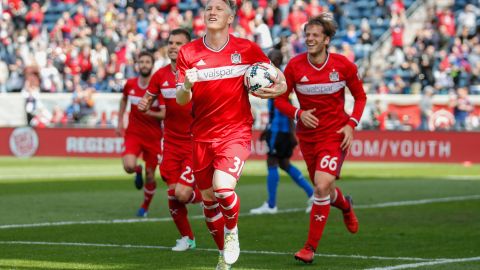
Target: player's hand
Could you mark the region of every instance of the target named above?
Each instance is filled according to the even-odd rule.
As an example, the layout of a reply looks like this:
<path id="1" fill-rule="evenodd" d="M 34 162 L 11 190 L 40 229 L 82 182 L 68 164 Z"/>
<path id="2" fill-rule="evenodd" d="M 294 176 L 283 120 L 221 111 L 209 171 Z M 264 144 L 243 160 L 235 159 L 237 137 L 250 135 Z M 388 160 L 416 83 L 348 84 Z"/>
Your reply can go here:
<path id="1" fill-rule="evenodd" d="M 314 109 L 306 110 L 301 113 L 300 118 L 300 119 L 305 126 L 309 128 L 316 128 L 318 125 L 319 119 L 312 113 L 316 111 L 315 107 Z"/>
<path id="2" fill-rule="evenodd" d="M 119 123 L 115 130 L 115 132 L 117 136 L 122 136 L 123 138 L 124 133 L 124 129 L 123 124 L 121 124 Z"/>
<path id="3" fill-rule="evenodd" d="M 193 87 L 194 83 L 198 81 L 198 70 L 197 68 L 194 68 L 186 70 L 184 86 L 186 90 L 190 90 Z"/>
<path id="4" fill-rule="evenodd" d="M 345 125 L 344 127 L 337 131 L 338 134 L 342 133 L 345 135 L 341 144 L 341 147 L 343 151 L 348 151 L 350 148 L 352 144 L 353 140 L 353 128 L 349 125 Z"/>
<path id="5" fill-rule="evenodd" d="M 146 112 L 148 110 L 148 106 L 149 102 L 148 99 L 144 98 L 142 98 L 137 105 L 138 110 L 142 112 Z"/>

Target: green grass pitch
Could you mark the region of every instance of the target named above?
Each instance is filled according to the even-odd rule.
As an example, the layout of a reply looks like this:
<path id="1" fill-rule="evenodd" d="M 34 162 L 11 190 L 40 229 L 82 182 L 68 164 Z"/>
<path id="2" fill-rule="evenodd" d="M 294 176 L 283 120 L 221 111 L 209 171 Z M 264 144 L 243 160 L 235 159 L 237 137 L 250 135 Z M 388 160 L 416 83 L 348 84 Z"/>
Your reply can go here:
<path id="1" fill-rule="evenodd" d="M 305 265 L 293 259 L 293 254 L 305 243 L 308 227 L 308 216 L 304 212 L 307 196 L 283 173 L 278 192 L 279 215 L 248 216 L 248 210 L 258 206 L 266 199 L 265 162 L 248 161 L 237 189 L 241 199 L 241 211 L 239 229 L 242 254 L 234 269 L 480 269 L 480 165 L 467 167 L 451 164 L 346 163 L 343 169 L 343 178 L 338 184 L 346 194 L 351 194 L 355 202 L 357 215 L 360 221 L 360 231 L 353 236 L 345 228 L 339 211 L 333 207 L 313 265 Z M 197 250 L 180 253 L 171 252 L 170 248 L 179 236 L 168 214 L 165 185 L 160 183 L 151 207 L 149 219 L 137 219 L 134 215 L 144 195 L 133 187 L 133 178 L 123 172 L 119 159 L 44 158 L 22 159 L 0 158 L 0 269 L 214 269 L 218 257 L 214 243 L 207 230 L 198 205 L 189 206 L 192 227 L 196 235 Z M 306 173 L 304 164 L 298 161 L 299 167 Z"/>

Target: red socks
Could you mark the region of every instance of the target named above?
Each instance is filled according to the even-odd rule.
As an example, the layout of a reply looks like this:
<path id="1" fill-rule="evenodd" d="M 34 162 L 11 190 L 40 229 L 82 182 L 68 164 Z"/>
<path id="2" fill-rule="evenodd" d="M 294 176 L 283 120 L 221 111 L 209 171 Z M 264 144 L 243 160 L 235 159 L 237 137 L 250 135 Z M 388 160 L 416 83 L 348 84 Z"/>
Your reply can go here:
<path id="1" fill-rule="evenodd" d="M 345 198 L 341 191 L 337 186 L 335 189 L 335 194 L 336 196 L 332 198 L 331 203 L 331 205 L 345 212 L 346 211 L 350 209 L 350 204 Z"/>
<path id="2" fill-rule="evenodd" d="M 220 209 L 219 203 L 215 201 L 207 201 L 203 200 L 204 208 L 204 214 L 207 226 L 219 250 L 223 250 L 224 244 L 224 228 L 225 224 L 223 215 Z"/>
<path id="3" fill-rule="evenodd" d="M 144 201 L 141 207 L 146 210 L 148 210 L 150 204 L 156 191 L 156 182 L 149 182 L 145 184 L 144 189 Z"/>
<path id="4" fill-rule="evenodd" d="M 240 208 L 240 199 L 235 192 L 231 189 L 219 189 L 214 191 L 215 196 L 217 200 L 221 207 L 221 211 L 225 219 L 225 226 L 228 230 L 232 230 L 237 226 L 238 220 L 238 215 Z"/>
<path id="5" fill-rule="evenodd" d="M 316 250 L 319 242 L 322 236 L 323 231 L 330 211 L 330 195 L 322 198 L 314 197 L 314 201 L 310 215 L 310 225 L 308 235 L 308 239 L 306 244 Z"/>
<path id="6" fill-rule="evenodd" d="M 185 204 L 178 201 L 175 196 L 175 189 L 170 189 L 167 191 L 168 195 L 168 204 L 170 213 L 177 228 L 182 237 L 187 235 L 191 239 L 195 238 L 194 237 L 191 227 L 189 223 L 187 215 L 188 215 L 188 211 Z"/>

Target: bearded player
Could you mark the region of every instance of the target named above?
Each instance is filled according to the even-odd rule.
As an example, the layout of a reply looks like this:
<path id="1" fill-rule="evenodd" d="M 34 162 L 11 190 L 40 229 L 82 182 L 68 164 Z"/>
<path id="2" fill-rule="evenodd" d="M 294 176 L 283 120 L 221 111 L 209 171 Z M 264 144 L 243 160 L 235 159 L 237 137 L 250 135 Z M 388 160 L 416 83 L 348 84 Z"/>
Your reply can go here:
<path id="1" fill-rule="evenodd" d="M 148 52 L 141 52 L 138 56 L 137 61 L 137 65 L 139 72 L 139 77 L 128 79 L 124 87 L 122 97 L 120 101 L 117 130 L 116 128 L 117 135 L 124 136 L 124 151 L 122 155 L 123 166 L 125 171 L 130 174 L 135 173 L 135 185 L 137 189 L 141 189 L 144 185 L 144 201 L 136 214 L 140 217 L 147 217 L 150 204 L 156 191 L 155 171 L 161 154 L 161 148 L 160 144 L 162 137 L 161 121 L 165 116 L 165 108 L 156 101 L 152 105 L 150 109 L 144 112 L 139 111 L 137 106 L 139 102 L 145 94 L 150 80 L 154 62 L 154 58 L 152 54 Z M 137 163 L 137 157 L 142 154 L 145 164 L 146 184 L 143 183 L 142 170 L 142 166 Z M 124 131 L 124 114 L 128 102 L 131 103 L 129 117 L 128 126 Z"/>
<path id="2" fill-rule="evenodd" d="M 306 38 L 307 52 L 291 59 L 285 70 L 285 75 L 288 87 L 287 92 L 275 101 L 275 106 L 283 113 L 293 119 L 298 120 L 297 133 L 299 144 L 307 166 L 310 177 L 314 185 L 314 201 L 310 215 L 310 224 L 307 241 L 302 249 L 295 254 L 295 258 L 306 263 L 311 263 L 320 240 L 329 215 L 331 205 L 342 210 L 345 226 L 352 233 L 356 233 L 358 229 L 358 221 L 353 211 L 351 198 L 343 195 L 341 191 L 335 184 L 335 180 L 339 178 L 342 165 L 353 139 L 353 131 L 360 121 L 366 102 L 366 96 L 355 65 L 341 55 L 328 52 L 328 46 L 336 31 L 336 25 L 329 14 L 325 13 L 317 17 L 310 19 L 304 28 Z M 344 110 L 345 98 L 345 86 L 349 89 L 355 101 L 352 114 L 348 115 Z M 291 91 L 295 91 L 301 108 L 296 108 L 287 101 Z"/>
<path id="3" fill-rule="evenodd" d="M 170 213 L 177 228 L 181 236 L 172 249 L 174 251 L 185 251 L 196 247 L 195 239 L 187 216 L 188 212 L 186 204 L 191 203 L 198 203 L 202 201 L 201 193 L 196 187 L 192 169 L 192 142 L 190 128 L 192 122 L 191 107 L 191 103 L 181 106 L 176 103 L 176 80 L 175 76 L 176 70 L 176 62 L 179 49 L 191 40 L 189 32 L 183 29 L 176 29 L 170 32 L 167 46 L 168 56 L 172 63 L 160 69 L 152 76 L 148 91 L 140 103 L 139 108 L 144 109 L 151 106 L 155 96 L 164 101 L 166 109 L 166 115 L 164 121 L 163 157 L 160 167 L 160 171 L 162 178 L 168 185 L 168 202 Z"/>

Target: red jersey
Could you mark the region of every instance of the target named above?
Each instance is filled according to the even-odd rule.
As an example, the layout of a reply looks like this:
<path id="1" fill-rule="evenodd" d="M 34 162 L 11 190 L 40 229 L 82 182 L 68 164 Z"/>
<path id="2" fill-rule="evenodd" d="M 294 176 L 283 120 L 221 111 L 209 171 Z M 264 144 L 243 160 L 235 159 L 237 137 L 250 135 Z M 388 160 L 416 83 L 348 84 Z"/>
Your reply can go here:
<path id="1" fill-rule="evenodd" d="M 185 71 L 194 67 L 198 68 L 198 80 L 192 88 L 192 108 L 193 116 L 192 133 L 194 141 L 211 142 L 219 141 L 225 138 L 235 138 L 245 136 L 246 140 L 251 138 L 251 130 L 253 121 L 248 92 L 244 87 L 243 78 L 246 69 L 252 64 L 259 62 L 271 63 L 270 61 L 256 44 L 246 39 L 230 36 L 224 47 L 217 51 L 207 47 L 203 37 L 183 46 L 180 50 L 177 61 L 178 77 L 177 84 L 183 84 L 185 80 Z"/>
<path id="2" fill-rule="evenodd" d="M 164 121 L 164 133 L 165 141 L 176 140 L 191 140 L 191 136 L 190 127 L 192 122 L 191 107 L 191 102 L 184 106 L 177 104 L 176 99 L 176 78 L 174 73 L 172 70 L 171 65 L 167 65 L 154 73 L 149 83 L 148 92 L 153 95 L 158 96 L 159 100 L 163 100 L 166 108 L 166 115 Z"/>
<path id="3" fill-rule="evenodd" d="M 286 68 L 284 73 L 287 81 L 287 92 L 275 100 L 275 106 L 283 113 L 291 118 L 296 118 L 299 110 L 304 110 L 317 109 L 313 113 L 319 120 L 319 125 L 314 129 L 306 127 L 300 120 L 297 124 L 297 134 L 299 138 L 308 141 L 317 141 L 324 138 L 329 134 L 334 134 L 347 123 L 354 127 L 359 123 L 362 114 L 366 103 L 366 96 L 361 82 L 357 73 L 357 67 L 345 57 L 339 54 L 329 53 L 325 62 L 322 66 L 316 66 L 309 61 L 305 52 L 291 59 Z M 347 86 L 352 94 L 355 100 L 353 112 L 351 116 L 346 113 L 344 109 L 345 99 L 345 86 Z M 294 90 L 300 103 L 300 109 L 295 108 L 288 100 L 290 93 Z"/>
<path id="4" fill-rule="evenodd" d="M 137 105 L 142 98 L 146 92 L 146 88 L 141 88 L 138 84 L 138 78 L 133 78 L 127 80 L 123 90 L 123 96 L 128 98 L 128 100 L 131 104 L 129 116 L 128 126 L 126 130 L 126 134 L 135 134 L 150 138 L 161 138 L 162 134 L 161 125 L 161 121 L 160 121 L 153 117 L 149 116 L 142 112 L 138 111 Z M 159 111 L 160 107 L 158 101 L 155 101 L 151 108 L 152 111 Z"/>

